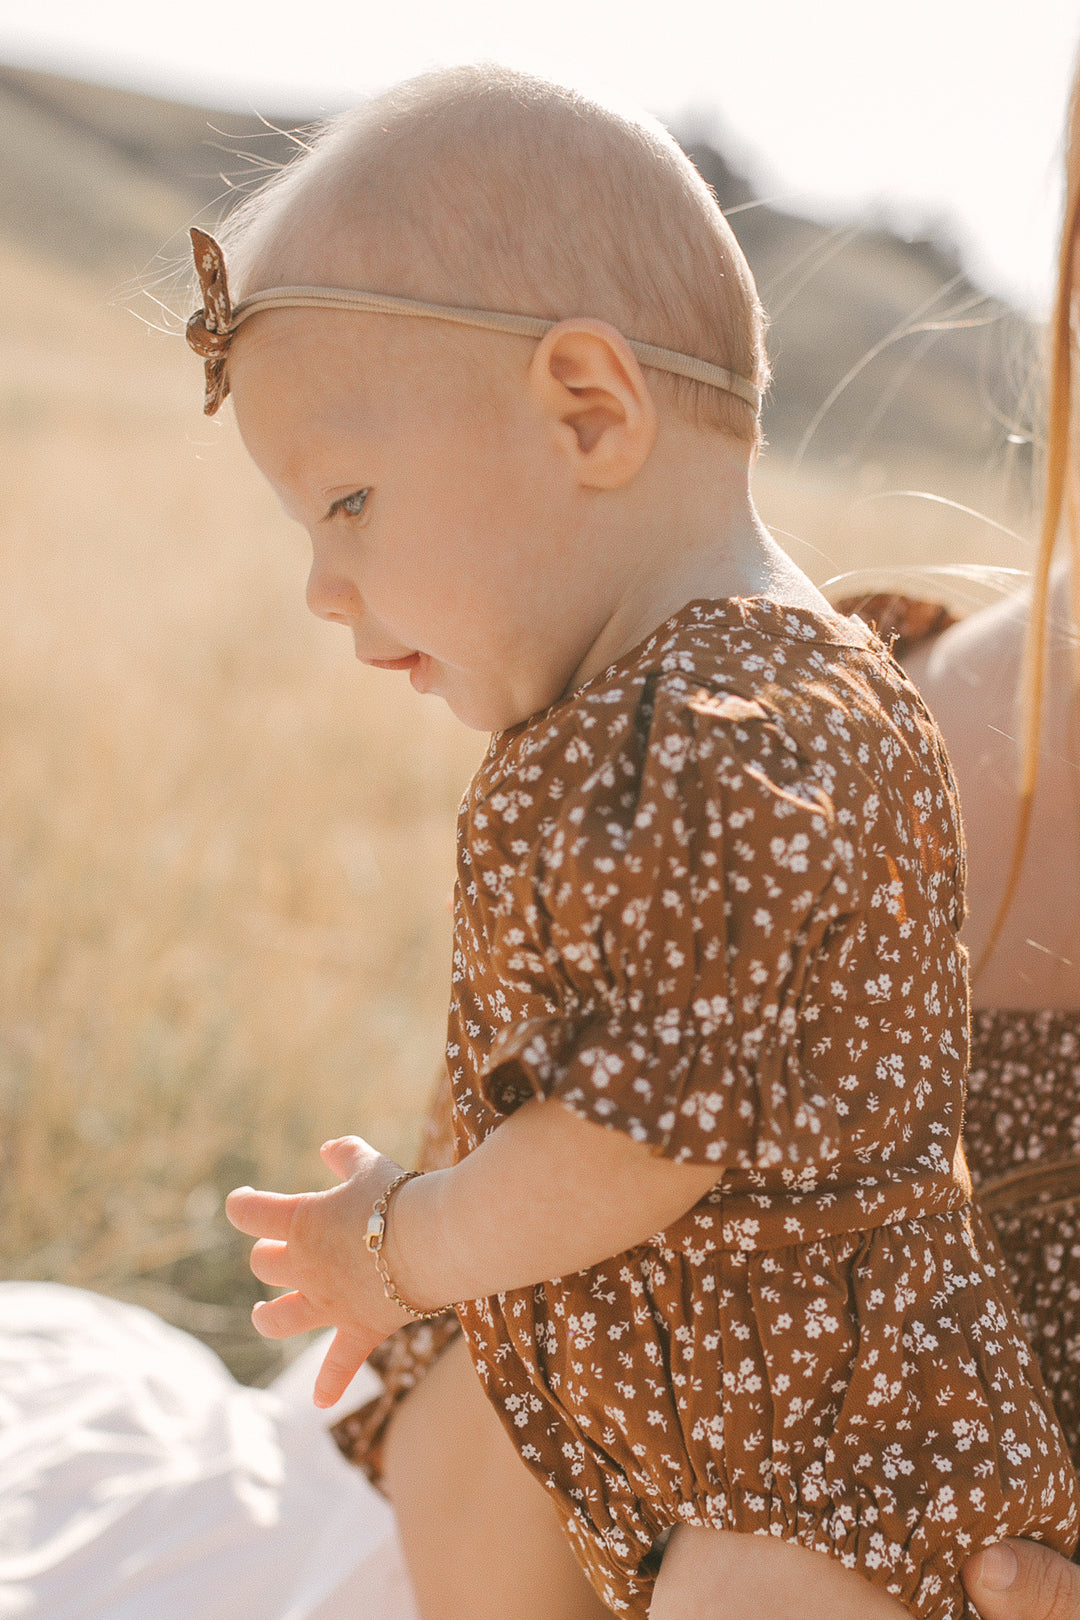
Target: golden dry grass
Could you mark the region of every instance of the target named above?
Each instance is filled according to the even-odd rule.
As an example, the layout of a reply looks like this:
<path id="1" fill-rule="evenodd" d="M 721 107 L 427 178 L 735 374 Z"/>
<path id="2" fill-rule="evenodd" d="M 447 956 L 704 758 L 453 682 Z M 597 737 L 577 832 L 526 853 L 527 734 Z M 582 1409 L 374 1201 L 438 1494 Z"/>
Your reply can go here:
<path id="1" fill-rule="evenodd" d="M 0 945 L 0 1266 L 9 1277 L 57 1279 L 147 1302 L 218 1347 L 242 1377 L 264 1376 L 277 1356 L 246 1325 L 256 1286 L 221 1211 L 222 1194 L 236 1182 L 301 1187 L 323 1177 L 316 1146 L 327 1136 L 355 1128 L 407 1161 L 442 1043 L 455 806 L 483 742 L 398 680 L 358 668 L 346 637 L 308 618 L 303 605 L 304 545 L 245 461 L 230 421 L 206 424 L 199 414 L 199 370 L 178 342 L 155 337 L 83 286 L 5 253 L 0 321 L 0 846 L 4 919 Z M 792 553 L 820 579 L 855 563 L 971 557 L 1017 562 L 1011 542 L 992 546 L 980 525 L 907 502 L 859 504 L 828 479 L 766 463 L 761 482 L 765 514 L 800 536 Z"/>
<path id="2" fill-rule="evenodd" d="M 266 1360 L 245 1321 L 254 1290 L 220 1210 L 221 1194 L 236 1181 L 303 1186 L 322 1174 L 314 1149 L 326 1136 L 357 1127 L 406 1158 L 441 1046 L 455 807 L 481 742 L 406 686 L 359 669 L 346 642 L 309 618 L 303 606 L 304 537 L 287 526 L 244 458 L 230 425 L 205 424 L 198 413 L 198 371 L 178 345 L 148 339 L 122 311 L 88 309 L 69 328 L 59 285 L 59 336 L 46 327 L 35 357 L 33 305 L 4 331 L 3 475 L 0 479 L 0 856 L 5 900 L 0 950 L 0 1227 L 7 1275 L 54 1278 L 146 1300 L 230 1350 L 237 1369 L 254 1373 Z"/>

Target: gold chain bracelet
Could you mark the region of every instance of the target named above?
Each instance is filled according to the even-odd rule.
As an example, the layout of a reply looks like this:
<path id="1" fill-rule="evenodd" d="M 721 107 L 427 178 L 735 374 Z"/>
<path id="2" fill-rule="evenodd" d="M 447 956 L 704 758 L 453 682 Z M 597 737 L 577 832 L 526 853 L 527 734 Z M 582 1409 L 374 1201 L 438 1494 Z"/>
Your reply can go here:
<path id="1" fill-rule="evenodd" d="M 419 1310 L 407 1303 L 399 1293 L 390 1274 L 382 1253 L 386 1232 L 386 1222 L 390 1198 L 403 1184 L 417 1177 L 421 1171 L 404 1172 L 394 1179 L 375 1203 L 368 1221 L 364 1241 L 366 1247 L 372 1256 L 383 1286 L 385 1296 L 389 1301 L 405 1311 L 415 1320 L 433 1320 L 442 1316 L 452 1307 L 445 1306 L 429 1311 Z"/>

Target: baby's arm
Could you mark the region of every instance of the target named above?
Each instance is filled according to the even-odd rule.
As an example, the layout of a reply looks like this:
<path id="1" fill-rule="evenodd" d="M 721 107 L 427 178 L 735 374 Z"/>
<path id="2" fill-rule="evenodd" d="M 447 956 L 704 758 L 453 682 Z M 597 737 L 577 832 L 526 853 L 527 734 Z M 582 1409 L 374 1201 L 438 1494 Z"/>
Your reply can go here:
<path id="1" fill-rule="evenodd" d="M 694 1205 L 716 1182 L 723 1167 L 679 1164 L 657 1156 L 622 1133 L 576 1118 L 558 1102 L 533 1100 L 522 1107 L 461 1163 L 408 1182 L 393 1196 L 382 1255 L 401 1295 L 420 1312 L 537 1283 L 588 1267 L 649 1238 Z M 408 1318 L 388 1301 L 363 1237 L 372 1206 L 399 1172 L 397 1166 L 355 1137 L 326 1146 L 323 1157 L 344 1183 L 330 1191 L 289 1196 L 241 1189 L 228 1198 L 228 1216 L 239 1229 L 259 1238 L 252 1255 L 252 1268 L 263 1281 L 291 1292 L 255 1307 L 254 1325 L 268 1337 L 282 1337 L 331 1324 L 339 1330 L 316 1384 L 317 1404 L 332 1405 L 373 1347 Z"/>
<path id="2" fill-rule="evenodd" d="M 723 1166 L 674 1163 L 622 1133 L 576 1117 L 556 1101 L 533 1100 L 520 1108 L 458 1166 L 409 1182 L 396 1197 L 384 1255 L 402 1294 L 423 1310 L 446 1301 L 482 1297 L 575 1273 L 634 1246 L 665 1228 L 702 1198 L 719 1179 Z"/>

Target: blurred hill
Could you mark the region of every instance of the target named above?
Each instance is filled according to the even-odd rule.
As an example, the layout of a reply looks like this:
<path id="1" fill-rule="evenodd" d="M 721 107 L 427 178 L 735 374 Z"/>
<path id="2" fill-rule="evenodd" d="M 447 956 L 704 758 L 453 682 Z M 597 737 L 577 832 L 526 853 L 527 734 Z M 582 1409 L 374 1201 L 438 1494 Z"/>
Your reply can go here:
<path id="1" fill-rule="evenodd" d="M 982 464 L 1001 449 L 1003 426 L 1016 427 L 1031 413 L 1025 401 L 1036 354 L 1037 333 L 1016 311 L 984 292 L 967 277 L 951 242 L 904 239 L 887 228 L 855 220 L 827 226 L 756 201 L 748 184 L 708 144 L 687 142 L 685 147 L 716 192 L 752 268 L 770 320 L 774 383 L 767 418 L 768 438 L 777 448 L 837 459 L 852 467 L 918 452 Z"/>
<path id="2" fill-rule="evenodd" d="M 770 312 L 775 383 L 765 417 L 768 439 L 783 456 L 804 455 L 840 471 L 875 463 L 902 465 L 924 457 L 959 468 L 984 468 L 1025 414 L 1022 397 L 1034 347 L 1027 322 L 972 284 L 947 244 L 902 239 L 887 229 L 856 222 L 831 226 L 786 213 L 755 198 L 748 182 L 707 142 L 689 140 L 687 148 L 728 212 Z M 304 126 L 303 110 L 275 110 L 269 118 L 197 109 L 154 97 L 15 68 L 0 68 L 0 116 L 6 159 L 0 171 L 0 240 L 104 287 L 148 279 L 187 258 L 184 228 L 195 215 L 210 223 L 226 209 L 231 189 L 290 156 L 289 130 Z M 947 478 L 951 495 L 963 485 Z"/>

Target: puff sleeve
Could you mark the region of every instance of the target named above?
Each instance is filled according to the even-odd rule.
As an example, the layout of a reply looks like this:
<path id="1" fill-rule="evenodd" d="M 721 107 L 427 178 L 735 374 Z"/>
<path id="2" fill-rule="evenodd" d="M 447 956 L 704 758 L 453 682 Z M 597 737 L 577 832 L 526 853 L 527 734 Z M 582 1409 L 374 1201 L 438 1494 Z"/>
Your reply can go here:
<path id="1" fill-rule="evenodd" d="M 548 1010 L 500 1030 L 479 1079 L 489 1105 L 505 1114 L 534 1094 L 556 1098 L 578 1116 L 619 1130 L 677 1160 L 742 1168 L 819 1163 L 836 1153 L 835 1099 L 814 1078 L 813 1030 L 823 973 L 837 971 L 845 917 L 852 905 L 853 857 L 838 829 L 830 798 L 780 716 L 759 699 L 659 678 L 644 694 L 635 721 L 610 748 L 593 749 L 591 767 L 563 792 L 543 826 L 528 876 L 533 896 L 526 935 L 508 948 L 505 970 L 545 978 Z"/>

